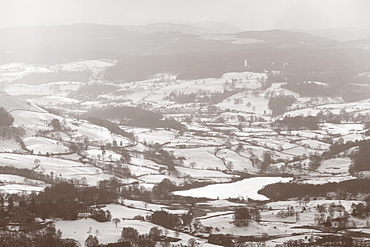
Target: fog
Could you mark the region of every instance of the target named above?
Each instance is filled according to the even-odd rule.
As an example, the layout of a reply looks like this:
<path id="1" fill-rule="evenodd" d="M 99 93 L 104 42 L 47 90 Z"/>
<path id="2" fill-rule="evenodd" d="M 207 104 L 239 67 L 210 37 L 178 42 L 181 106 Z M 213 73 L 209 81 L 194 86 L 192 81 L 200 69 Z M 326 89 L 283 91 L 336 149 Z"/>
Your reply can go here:
<path id="1" fill-rule="evenodd" d="M 100 0 L 31 0 L 14 0 L 10 1 L 0 0 L 0 28 L 18 26 L 55 25 L 60 25 L 76 23 L 124 24 L 135 25 L 159 22 L 169 22 L 186 23 L 206 21 L 214 21 L 228 23 L 245 30 L 280 29 L 316 29 L 335 28 L 349 26 L 365 28 L 370 28 L 370 16 L 367 12 L 370 8 L 370 1 L 364 0 L 299 0 L 218 0 Z"/>

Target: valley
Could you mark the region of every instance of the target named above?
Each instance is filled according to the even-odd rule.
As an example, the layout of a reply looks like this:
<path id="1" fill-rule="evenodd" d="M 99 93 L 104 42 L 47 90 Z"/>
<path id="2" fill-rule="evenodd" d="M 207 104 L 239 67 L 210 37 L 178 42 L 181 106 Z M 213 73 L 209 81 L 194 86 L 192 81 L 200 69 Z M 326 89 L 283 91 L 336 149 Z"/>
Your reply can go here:
<path id="1" fill-rule="evenodd" d="M 166 210 L 168 198 L 204 198 L 197 202 L 190 199 L 183 199 L 189 206 L 172 205 L 168 212 L 178 215 L 187 215 L 193 207 L 197 212 L 189 225 L 171 230 L 159 226 L 162 233 L 181 239 L 172 246 L 187 245 L 191 238 L 203 246 L 217 246 L 207 242 L 222 244 L 224 240 L 209 240 L 218 236 L 245 242 L 247 246 L 261 246 L 275 246 L 291 241 L 319 241 L 326 233 L 325 229 L 317 227 L 317 205 L 333 205 L 346 208 L 341 212 L 350 213 L 354 205 L 363 203 L 364 197 L 357 197 L 350 200 L 340 195 L 333 194 L 332 198 L 310 198 L 304 202 L 288 201 L 269 202 L 269 198 L 259 192 L 265 185 L 277 183 L 321 184 L 348 181 L 366 177 L 366 171 L 359 173 L 350 173 L 351 159 L 351 149 L 331 154 L 332 145 L 367 140 L 365 122 L 369 120 L 370 105 L 367 100 L 345 103 L 333 98 L 312 99 L 282 88 L 282 83 L 272 83 L 270 87 L 262 88 L 269 75 L 265 73 L 242 72 L 225 74 L 220 78 L 208 78 L 196 80 L 178 80 L 175 75 L 165 74 L 154 75 L 151 79 L 129 83 L 115 84 L 103 83 L 97 76 L 110 66 L 114 65 L 115 61 L 92 60 L 51 66 L 17 65 L 1 65 L 1 80 L 6 82 L 1 98 L 2 106 L 15 118 L 12 126 L 23 129 L 20 140 L 2 137 L 0 159 L 2 169 L 0 189 L 5 193 L 20 194 L 42 191 L 46 186 L 66 182 L 79 186 L 102 186 L 103 181 L 115 181 L 125 188 L 138 188 L 143 194 L 146 190 L 153 195 L 143 201 L 126 199 L 121 188 L 115 203 L 104 206 L 103 210 L 109 210 L 114 218 L 121 219 L 120 228 L 109 222 L 80 219 L 73 221 L 55 220 L 55 226 L 63 232 L 62 237 L 76 239 L 83 243 L 89 234 L 85 232 L 90 228 L 102 244 L 120 240 L 122 227 L 134 227 L 141 234 L 147 233 L 156 225 L 148 221 L 136 220 L 134 216 L 145 219 L 154 211 Z M 279 116 L 273 116 L 267 95 L 293 95 L 299 111 L 293 106 L 285 112 L 283 116 L 317 116 L 319 112 L 323 114 L 350 115 L 345 121 L 320 123 L 313 129 L 278 126 Z M 92 74 L 89 83 L 77 81 L 55 82 L 33 85 L 16 82 L 21 78 L 26 78 L 30 71 L 87 71 Z M 240 207 L 258 208 L 259 219 L 248 219 L 248 225 L 236 225 L 234 211 Z M 93 92 L 89 95 L 79 92 L 80 88 L 94 84 L 111 86 L 115 90 L 105 93 Z M 141 127 L 135 126 L 129 106 L 158 114 L 143 113 Z M 369 221 L 349 215 L 347 221 L 357 229 L 366 229 Z M 154 192 L 166 180 L 168 185 L 161 189 L 165 195 Z M 19 169 L 26 169 L 33 172 L 22 176 Z M 100 117 L 109 123 L 94 121 L 89 120 Z M 17 167 L 15 172 L 5 167 Z M 363 118 L 357 121 L 356 116 L 362 114 Z"/>
<path id="2" fill-rule="evenodd" d="M 2 120 L 0 124 L 0 232 L 5 240 L 12 231 L 25 238 L 30 237 L 21 233 L 43 229 L 60 241 L 70 241 L 72 247 L 98 241 L 101 246 L 236 246 L 273 246 L 370 246 L 369 218 L 370 204 L 370 118 L 369 69 L 368 58 L 363 58 L 344 80 L 341 73 L 342 65 L 332 65 L 335 69 L 325 67 L 333 58 L 324 59 L 317 51 L 334 49 L 332 42 L 321 38 L 302 35 L 309 44 L 302 44 L 285 32 L 281 39 L 271 39 L 272 33 L 251 32 L 232 35 L 200 34 L 194 39 L 198 42 L 216 42 L 223 47 L 229 45 L 236 49 L 247 49 L 250 57 L 241 59 L 232 52 L 224 50 L 229 65 L 216 72 L 221 75 L 212 77 L 217 66 L 207 70 L 197 56 L 189 71 L 183 68 L 188 62 L 172 67 L 170 54 L 163 60 L 165 64 L 148 71 L 144 68 L 156 63 L 158 54 L 147 56 L 148 63 L 139 68 L 135 65 L 146 57 L 124 59 L 123 54 L 93 59 L 67 59 L 74 61 L 59 63 L 41 63 L 13 62 L 0 64 L 0 105 Z M 273 50 L 274 56 L 286 49 L 290 51 L 288 58 L 312 49 L 323 64 L 322 70 L 299 64 L 290 66 L 284 57 L 272 65 L 267 55 L 255 56 L 254 49 Z M 130 61 L 134 75 L 127 75 L 122 67 Z M 343 43 L 334 48 L 345 52 L 349 43 Z M 281 42 L 291 42 L 281 49 Z M 362 45 L 355 48 L 363 51 Z M 305 85 L 296 86 L 297 81 Z M 179 45 L 177 40 L 171 45 Z"/>

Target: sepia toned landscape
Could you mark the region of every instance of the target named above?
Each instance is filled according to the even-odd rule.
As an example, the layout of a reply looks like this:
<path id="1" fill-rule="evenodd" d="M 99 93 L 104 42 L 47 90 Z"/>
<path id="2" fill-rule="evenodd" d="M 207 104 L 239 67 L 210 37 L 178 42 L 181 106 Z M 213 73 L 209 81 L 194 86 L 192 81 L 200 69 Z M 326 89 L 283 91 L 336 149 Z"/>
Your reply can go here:
<path id="1" fill-rule="evenodd" d="M 370 246 L 370 28 L 294 29 L 273 29 L 246 31 L 230 23 L 214 22 L 173 23 L 169 21 L 138 25 L 85 23 L 56 25 L 27 25 L 0 28 L 0 246 L 101 246 L 130 247 L 179 246 L 274 247 L 307 246 Z"/>

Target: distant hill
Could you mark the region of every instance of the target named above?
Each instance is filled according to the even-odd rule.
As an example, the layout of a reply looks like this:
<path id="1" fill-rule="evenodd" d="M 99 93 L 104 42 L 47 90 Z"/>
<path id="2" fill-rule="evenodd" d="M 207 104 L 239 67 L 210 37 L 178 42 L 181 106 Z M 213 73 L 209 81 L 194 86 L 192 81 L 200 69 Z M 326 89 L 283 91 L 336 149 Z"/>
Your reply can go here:
<path id="1" fill-rule="evenodd" d="M 92 24 L 72 24 L 74 25 L 50 26 L 42 26 L 20 27 L 8 28 L 0 29 L 0 47 L 6 47 L 15 48 L 19 47 L 23 48 L 40 47 L 47 45 L 53 47 L 57 46 L 66 47 L 71 46 L 72 42 L 78 42 L 85 41 L 82 43 L 86 44 L 95 39 L 109 40 L 110 39 L 120 37 L 131 38 L 142 38 L 140 34 L 138 33 L 123 29 L 121 26 Z"/>
<path id="2" fill-rule="evenodd" d="M 319 43 L 330 42 L 331 40 L 327 38 L 316 36 L 302 32 L 296 32 L 281 30 L 269 30 L 265 31 L 248 31 L 235 34 L 238 38 L 246 38 L 262 40 L 269 43 L 283 43 L 287 44 L 306 43 Z"/>
<path id="3" fill-rule="evenodd" d="M 168 55 L 181 54 L 189 52 L 221 52 L 235 49 L 239 49 L 244 46 L 233 44 L 224 40 L 210 40 L 198 38 L 205 34 L 214 34 L 218 31 L 184 24 L 176 24 L 158 23 L 149 25 L 135 26 L 124 26 L 89 24 L 78 24 L 59 26 L 21 27 L 0 29 L 0 48 L 4 53 L 0 60 L 11 60 L 19 62 L 23 53 L 25 59 L 31 57 L 49 57 L 45 53 L 50 53 L 51 57 L 63 57 L 67 55 L 75 59 L 75 53 L 84 52 L 91 50 L 117 53 L 123 55 Z M 282 43 L 286 45 L 294 44 L 302 42 L 311 43 L 327 42 L 328 40 L 323 38 L 310 35 L 309 34 L 279 30 L 271 30 L 269 31 L 263 31 L 241 32 L 232 35 L 241 38 L 246 38 L 264 40 L 270 44 Z M 219 23 L 207 22 L 198 24 L 201 25 L 231 31 L 236 29 Z"/>
<path id="4" fill-rule="evenodd" d="M 196 39 L 201 35 L 205 33 L 211 33 L 215 31 L 185 25 L 157 24 L 136 27 L 131 30 L 127 30 L 127 27 L 109 25 L 89 24 L 73 24 L 75 25 L 57 26 L 24 27 L 0 29 L 0 51 L 5 53 L 0 58 L 0 62 L 4 62 L 29 60 L 33 58 L 48 60 L 69 56 L 73 61 L 81 53 L 88 51 L 94 51 L 94 54 L 101 53 L 116 53 L 122 55 L 134 55 L 175 54 L 182 53 L 194 49 L 202 50 L 207 47 L 206 41 Z"/>
<path id="5" fill-rule="evenodd" d="M 41 111 L 39 108 L 34 106 L 30 104 L 25 101 L 10 95 L 5 92 L 0 90 L 0 106 L 5 108 L 8 112 L 12 112 L 14 110 L 22 110 L 37 111 Z"/>
<path id="6" fill-rule="evenodd" d="M 158 32 L 162 33 L 177 32 L 185 34 L 200 35 L 212 33 L 217 33 L 219 32 L 215 30 L 206 26 L 202 27 L 199 24 L 198 26 L 186 24 L 166 23 L 155 23 L 153 24 L 144 25 L 132 26 L 124 26 L 122 27 L 126 30 L 133 31 L 146 34 L 149 33 L 154 33 Z"/>
<path id="7" fill-rule="evenodd" d="M 366 39 L 370 39 L 370 29 L 366 29 L 351 27 L 346 27 L 342 28 L 328 29 L 312 30 L 302 31 L 300 32 L 305 32 L 309 34 L 321 37 L 335 40 L 340 41 L 349 41 Z"/>
<path id="8" fill-rule="evenodd" d="M 244 31 L 243 30 L 233 25 L 227 23 L 211 21 L 202 21 L 204 22 L 200 22 L 192 23 L 193 26 L 204 28 L 209 30 L 213 30 L 219 33 L 226 34 L 231 34 L 236 33 Z"/>
<path id="9" fill-rule="evenodd" d="M 29 63 L 48 64 L 70 62 L 82 59 L 113 59 L 118 61 L 116 65 L 108 69 L 105 74 L 105 79 L 116 82 L 142 80 L 158 73 L 168 73 L 175 74 L 182 79 L 194 79 L 214 77 L 218 77 L 227 72 L 241 72 L 247 70 L 261 72 L 269 68 L 285 72 L 291 81 L 311 80 L 327 82 L 334 78 L 321 78 L 325 75 L 331 75 L 334 69 L 353 77 L 353 73 L 368 72 L 363 70 L 369 66 L 369 51 L 364 44 L 341 42 L 301 32 L 278 30 L 240 32 L 232 34 L 211 34 L 216 31 L 185 24 L 172 24 L 160 23 L 140 26 L 144 31 L 126 30 L 127 26 L 122 26 L 90 24 L 77 24 L 64 26 L 28 27 L 0 29 L 0 63 L 19 62 Z M 259 42 L 240 42 L 244 40 L 258 40 Z M 245 67 L 244 60 L 248 61 L 249 68 Z M 220 27 L 222 24 L 210 23 Z M 313 71 L 329 73 L 310 73 Z M 202 32 L 209 32 L 205 36 Z"/>
<path id="10" fill-rule="evenodd" d="M 61 26 L 20 27 L 0 29 L 0 63 L 18 62 L 35 63 L 56 63 L 74 61 L 78 59 L 97 59 L 101 58 L 118 59 L 124 55 L 133 56 L 142 56 L 163 55 L 170 56 L 191 53 L 216 53 L 243 50 L 255 45 L 233 43 L 233 39 L 224 39 L 222 33 L 219 39 L 205 39 L 201 36 L 216 34 L 214 30 L 183 24 L 176 24 L 158 23 L 149 25 L 135 26 L 125 26 L 90 24 L 77 24 Z M 328 39 L 297 32 L 291 32 L 280 30 L 241 32 L 224 37 L 238 39 L 254 39 L 266 41 L 262 45 L 281 46 L 313 44 L 328 44 Z M 198 25 L 231 31 L 236 29 L 225 24 L 206 22 Z"/>

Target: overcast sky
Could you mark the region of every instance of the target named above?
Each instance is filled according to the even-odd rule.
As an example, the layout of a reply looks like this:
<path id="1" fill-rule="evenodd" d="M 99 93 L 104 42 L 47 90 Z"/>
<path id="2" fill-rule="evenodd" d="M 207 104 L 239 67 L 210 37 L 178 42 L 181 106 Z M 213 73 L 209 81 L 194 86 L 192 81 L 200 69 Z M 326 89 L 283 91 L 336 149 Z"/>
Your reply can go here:
<path id="1" fill-rule="evenodd" d="M 79 23 L 124 24 L 144 24 L 156 22 L 183 22 L 216 21 L 229 23 L 246 30 L 281 29 L 320 29 L 350 26 L 357 27 L 370 28 L 370 0 L 0 0 L 0 28 L 15 26 L 55 25 Z"/>

